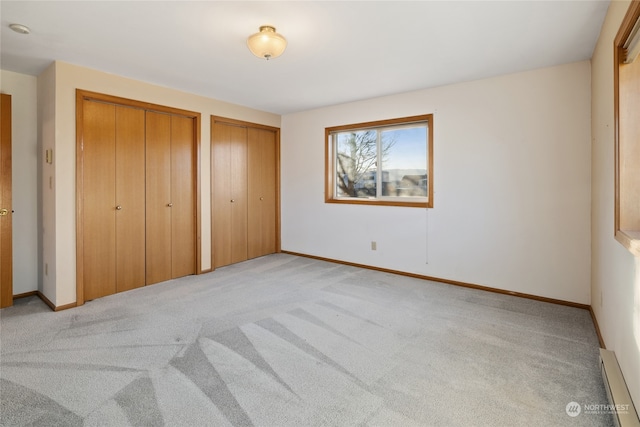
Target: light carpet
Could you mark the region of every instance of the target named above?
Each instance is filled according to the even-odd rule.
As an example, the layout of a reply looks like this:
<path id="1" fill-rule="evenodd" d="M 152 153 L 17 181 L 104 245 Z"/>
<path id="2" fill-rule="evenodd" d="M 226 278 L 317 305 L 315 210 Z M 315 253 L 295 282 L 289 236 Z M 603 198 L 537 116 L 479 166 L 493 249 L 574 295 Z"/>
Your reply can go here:
<path id="1" fill-rule="evenodd" d="M 276 254 L 221 268 L 209 274 L 187 277 L 95 300 L 80 307 L 54 313 L 36 298 L 25 298 L 0 313 L 0 425 L 9 426 L 315 426 L 609 426 L 614 422 L 609 414 L 567 415 L 566 407 L 571 401 L 584 405 L 608 403 L 598 367 L 598 341 L 589 312 L 585 310 L 437 283 L 284 254 Z"/>

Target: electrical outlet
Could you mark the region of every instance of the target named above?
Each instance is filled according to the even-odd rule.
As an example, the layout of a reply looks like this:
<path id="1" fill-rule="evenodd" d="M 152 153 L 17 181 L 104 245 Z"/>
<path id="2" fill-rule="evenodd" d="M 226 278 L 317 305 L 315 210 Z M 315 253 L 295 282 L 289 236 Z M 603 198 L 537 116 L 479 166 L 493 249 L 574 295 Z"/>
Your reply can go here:
<path id="1" fill-rule="evenodd" d="M 376 241 L 371 241 L 371 250 L 375 251 L 376 249 L 377 251 L 377 245 Z"/>

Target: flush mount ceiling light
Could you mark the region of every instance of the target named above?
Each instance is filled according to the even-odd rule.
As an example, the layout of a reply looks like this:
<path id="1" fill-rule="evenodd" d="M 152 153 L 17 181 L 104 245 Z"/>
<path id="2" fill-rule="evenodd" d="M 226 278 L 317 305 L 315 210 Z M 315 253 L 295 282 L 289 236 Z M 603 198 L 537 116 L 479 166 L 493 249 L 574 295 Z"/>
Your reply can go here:
<path id="1" fill-rule="evenodd" d="M 31 30 L 26 26 L 21 24 L 19 24 L 14 23 L 9 25 L 10 29 L 17 33 L 24 34 L 30 34 Z"/>
<path id="2" fill-rule="evenodd" d="M 268 60 L 280 56 L 284 51 L 287 45 L 286 39 L 281 35 L 277 33 L 275 27 L 266 25 L 259 27 L 259 32 L 252 35 L 247 39 L 247 45 L 251 52 L 256 56 Z"/>

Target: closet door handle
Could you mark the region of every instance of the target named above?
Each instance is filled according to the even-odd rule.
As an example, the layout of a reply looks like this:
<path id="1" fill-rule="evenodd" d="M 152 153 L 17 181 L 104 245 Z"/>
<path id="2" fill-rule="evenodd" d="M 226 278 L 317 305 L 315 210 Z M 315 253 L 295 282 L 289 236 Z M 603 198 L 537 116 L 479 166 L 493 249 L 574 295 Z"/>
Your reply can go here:
<path id="1" fill-rule="evenodd" d="M 168 203 L 167 206 L 167 207 L 171 207 L 174 205 L 172 203 Z"/>
<path id="2" fill-rule="evenodd" d="M 264 199 L 264 197 L 260 197 L 260 200 L 263 201 Z"/>
<path id="3" fill-rule="evenodd" d="M 118 205 L 117 207 L 116 205 L 116 210 L 122 210 L 122 206 Z"/>
<path id="4" fill-rule="evenodd" d="M 236 201 L 233 199 L 231 199 L 230 202 L 233 203 Z"/>

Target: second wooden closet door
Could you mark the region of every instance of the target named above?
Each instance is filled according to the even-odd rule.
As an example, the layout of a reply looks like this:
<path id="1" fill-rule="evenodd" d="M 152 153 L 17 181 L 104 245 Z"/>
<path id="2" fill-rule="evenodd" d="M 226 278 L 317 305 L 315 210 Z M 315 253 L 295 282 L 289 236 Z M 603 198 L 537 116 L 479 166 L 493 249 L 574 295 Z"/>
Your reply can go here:
<path id="1" fill-rule="evenodd" d="M 195 273 L 195 220 L 193 178 L 194 174 L 193 165 L 193 121 L 188 118 L 147 111 L 146 116 L 147 131 L 146 136 L 146 178 L 147 182 L 146 203 L 146 284 L 151 284 Z"/>
<path id="2" fill-rule="evenodd" d="M 213 262 L 214 268 L 277 252 L 277 134 L 275 130 L 255 127 L 243 122 L 229 123 L 212 118 L 212 194 Z"/>

